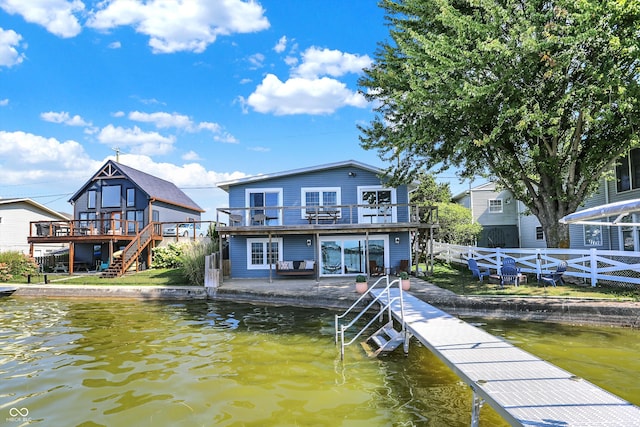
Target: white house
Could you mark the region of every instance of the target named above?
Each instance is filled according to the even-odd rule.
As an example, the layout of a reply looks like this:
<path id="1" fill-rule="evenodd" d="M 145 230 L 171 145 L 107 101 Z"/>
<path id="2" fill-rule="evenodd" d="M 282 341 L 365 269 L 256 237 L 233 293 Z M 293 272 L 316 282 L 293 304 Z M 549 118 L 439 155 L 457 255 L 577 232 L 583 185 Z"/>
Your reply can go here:
<path id="1" fill-rule="evenodd" d="M 4 199 L 0 199 L 0 252 L 7 251 L 18 251 L 28 255 L 30 246 L 27 239 L 30 235 L 30 222 L 35 221 L 67 221 L 69 216 L 51 209 L 39 203 L 28 198 L 8 198 Z M 68 248 L 68 244 L 64 243 L 56 243 L 54 244 L 39 244 L 35 246 L 33 255 L 36 257 L 58 250 Z"/>

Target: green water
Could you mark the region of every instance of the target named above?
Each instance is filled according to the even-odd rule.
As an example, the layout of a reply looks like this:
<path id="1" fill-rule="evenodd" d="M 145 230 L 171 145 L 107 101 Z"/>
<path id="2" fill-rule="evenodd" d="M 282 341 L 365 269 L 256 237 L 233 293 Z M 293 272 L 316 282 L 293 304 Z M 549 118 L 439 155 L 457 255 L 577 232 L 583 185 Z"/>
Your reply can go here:
<path id="1" fill-rule="evenodd" d="M 0 425 L 81 426 L 468 426 L 470 422 L 471 394 L 467 386 L 417 342 L 413 341 L 408 358 L 400 352 L 380 359 L 367 359 L 359 346 L 348 347 L 342 363 L 333 340 L 333 311 L 198 301 L 182 303 L 128 301 L 48 300 L 0 298 Z M 639 331 L 602 328 L 582 328 L 515 322 L 489 322 L 482 327 L 639 405 Z M 481 426 L 507 425 L 486 405 L 481 415 Z"/>

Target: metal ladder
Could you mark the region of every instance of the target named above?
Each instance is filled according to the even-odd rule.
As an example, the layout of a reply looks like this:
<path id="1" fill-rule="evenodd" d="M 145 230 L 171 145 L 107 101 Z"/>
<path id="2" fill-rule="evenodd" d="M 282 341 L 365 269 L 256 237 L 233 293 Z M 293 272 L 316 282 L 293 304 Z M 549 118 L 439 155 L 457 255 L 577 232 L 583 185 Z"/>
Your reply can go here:
<path id="1" fill-rule="evenodd" d="M 405 353 L 408 353 L 410 334 L 407 330 L 404 318 L 403 292 L 400 279 L 391 281 L 388 275 L 380 278 L 343 313 L 335 316 L 335 340 L 336 344 L 340 343 L 340 350 L 341 360 L 344 360 L 344 348 L 354 343 L 378 320 L 383 321 L 385 314 L 387 315 L 387 323 L 362 342 L 363 347 L 370 357 L 374 357 L 383 352 L 389 352 L 394 350 L 403 343 Z M 348 341 L 345 341 L 345 332 L 354 327 L 357 321 L 377 304 L 381 304 L 377 314 Z M 399 301 L 401 310 L 400 331 L 395 329 L 391 310 L 392 304 Z M 356 313 L 356 308 L 363 305 L 365 298 L 372 296 L 371 290 L 384 286 L 381 292 L 370 300 L 361 311 Z M 395 286 L 399 288 L 399 296 L 392 298 L 390 289 Z M 380 302 L 382 295 L 386 296 L 386 305 Z M 348 322 L 347 317 L 350 313 L 354 317 Z"/>

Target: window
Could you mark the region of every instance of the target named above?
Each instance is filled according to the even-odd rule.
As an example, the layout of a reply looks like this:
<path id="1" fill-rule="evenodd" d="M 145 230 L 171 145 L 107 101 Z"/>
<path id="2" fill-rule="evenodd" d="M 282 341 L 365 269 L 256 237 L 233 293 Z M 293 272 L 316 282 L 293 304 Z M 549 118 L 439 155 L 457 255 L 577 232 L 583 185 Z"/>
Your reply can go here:
<path id="1" fill-rule="evenodd" d="M 126 191 L 126 206 L 129 207 L 134 207 L 135 205 L 135 189 L 133 188 L 128 188 Z"/>
<path id="2" fill-rule="evenodd" d="M 95 209 L 96 207 L 96 202 L 97 198 L 96 196 L 97 192 L 94 190 L 89 190 L 87 193 L 87 208 L 90 209 Z"/>
<path id="3" fill-rule="evenodd" d="M 121 185 L 115 185 L 113 186 L 102 186 L 102 201 L 101 205 L 103 208 L 108 207 L 121 207 L 120 197 L 121 198 Z"/>
<path id="4" fill-rule="evenodd" d="M 489 213 L 502 213 L 503 211 L 503 203 L 502 199 L 490 199 L 488 202 Z"/>
<path id="5" fill-rule="evenodd" d="M 543 229 L 541 226 L 537 226 L 535 230 L 536 236 L 536 240 L 544 240 L 544 234 Z"/>
<path id="6" fill-rule="evenodd" d="M 368 258 L 369 262 L 375 261 L 376 265 L 383 268 L 389 268 L 389 239 L 387 235 L 371 235 L 367 237 L 363 236 L 332 236 L 320 237 L 321 256 L 320 263 L 320 274 L 323 276 L 338 276 L 353 274 L 361 274 L 367 272 L 367 243 L 368 245 Z"/>
<path id="7" fill-rule="evenodd" d="M 632 149 L 629 153 L 621 158 L 616 166 L 616 170 L 617 192 L 622 192 L 634 189 L 640 188 L 640 149 Z"/>
<path id="8" fill-rule="evenodd" d="M 584 246 L 602 246 L 603 242 L 602 241 L 602 227 L 599 225 L 595 225 L 592 224 L 588 225 L 584 225 Z"/>
<path id="9" fill-rule="evenodd" d="M 341 197 L 340 188 L 302 188 L 302 199 L 304 208 L 302 211 L 302 215 L 304 218 L 307 214 L 307 209 L 310 207 L 314 207 L 308 211 L 318 211 L 331 209 L 331 206 L 335 206 L 340 205 L 340 201 Z"/>
<path id="10" fill-rule="evenodd" d="M 275 225 L 280 224 L 280 211 L 278 208 L 281 204 L 281 189 L 248 189 L 246 192 L 246 198 L 250 211 L 251 225 Z"/>
<path id="11" fill-rule="evenodd" d="M 127 234 L 134 234 L 141 231 L 143 227 L 143 219 L 144 211 L 140 210 L 136 211 L 126 211 L 127 229 Z"/>
<path id="12" fill-rule="evenodd" d="M 97 228 L 96 219 L 96 213 L 94 212 L 80 212 L 79 215 L 80 223 L 80 227 L 84 228 L 93 229 Z"/>
<path id="13" fill-rule="evenodd" d="M 396 204 L 396 194 L 395 189 L 388 189 L 377 187 L 359 187 L 359 204 L 364 206 L 359 208 L 360 223 L 384 223 L 395 222 L 395 209 L 391 205 Z"/>
<path id="14" fill-rule="evenodd" d="M 275 268 L 275 263 L 281 259 L 282 249 L 282 239 L 280 238 L 271 239 L 271 243 L 268 239 L 258 238 L 249 238 L 247 241 L 247 269 L 252 270 L 265 269 L 269 269 L 270 265 Z"/>

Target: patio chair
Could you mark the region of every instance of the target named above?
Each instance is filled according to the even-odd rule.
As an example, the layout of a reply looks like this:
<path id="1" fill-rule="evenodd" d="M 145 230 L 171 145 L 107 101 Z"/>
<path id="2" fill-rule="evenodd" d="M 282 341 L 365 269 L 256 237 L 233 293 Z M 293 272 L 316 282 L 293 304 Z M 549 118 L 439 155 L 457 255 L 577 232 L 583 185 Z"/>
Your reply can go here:
<path id="1" fill-rule="evenodd" d="M 408 273 L 409 271 L 409 260 L 403 259 L 402 261 L 401 259 L 398 268 L 398 273 L 403 272 L 403 271 Z"/>
<path id="2" fill-rule="evenodd" d="M 484 269 L 485 268 L 481 269 L 478 265 L 475 259 L 470 258 L 470 259 L 466 260 L 468 261 L 468 265 L 469 271 L 470 269 L 472 273 L 472 277 L 478 277 L 479 281 L 481 282 L 483 281 L 483 277 L 488 276 L 486 277 L 490 276 L 490 271 L 488 268 Z"/>
<path id="3" fill-rule="evenodd" d="M 520 275 L 516 267 L 512 265 L 505 265 L 501 268 L 500 275 L 500 285 L 502 289 L 504 285 L 508 285 L 512 284 L 518 287 L 520 278 Z"/>
<path id="4" fill-rule="evenodd" d="M 369 263 L 369 272 L 370 276 L 379 276 L 384 274 L 384 267 L 380 266 L 378 266 L 376 261 L 374 260 L 370 260 Z"/>
<path id="5" fill-rule="evenodd" d="M 521 269 L 520 268 L 516 266 L 516 262 L 514 258 L 509 257 L 505 257 L 502 262 L 503 266 L 507 266 L 507 265 L 515 267 L 517 270 L 519 275 L 521 273 Z"/>
<path id="6" fill-rule="evenodd" d="M 567 263 L 563 261 L 564 262 L 560 262 L 556 268 L 556 271 L 552 273 L 544 274 L 539 275 L 538 280 L 539 284 L 541 281 L 544 286 L 549 284 L 555 287 L 557 283 L 564 284 L 562 277 L 565 272 L 566 272 L 567 268 Z"/>

